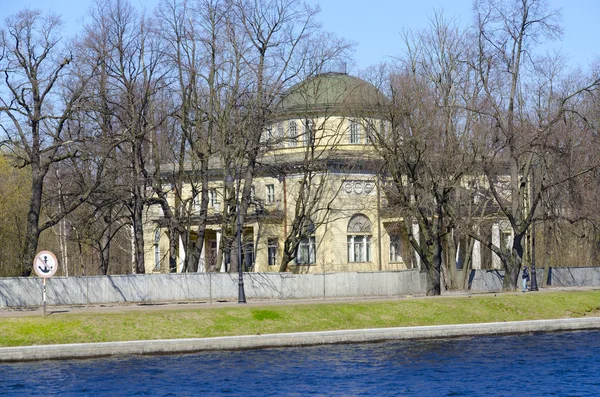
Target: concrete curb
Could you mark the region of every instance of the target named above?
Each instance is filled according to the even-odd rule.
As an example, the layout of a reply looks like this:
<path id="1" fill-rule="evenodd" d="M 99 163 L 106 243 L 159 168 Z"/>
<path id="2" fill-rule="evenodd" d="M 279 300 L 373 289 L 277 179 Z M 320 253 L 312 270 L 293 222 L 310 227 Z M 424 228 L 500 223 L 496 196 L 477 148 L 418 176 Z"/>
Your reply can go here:
<path id="1" fill-rule="evenodd" d="M 394 340 L 423 339 L 486 335 L 512 334 L 538 332 L 570 331 L 600 329 L 600 317 L 487 323 L 432 326 L 422 326 L 374 329 L 347 330 L 295 333 L 235 336 L 225 337 L 182 339 L 134 341 L 31 346 L 0 348 L 0 362 L 28 361 L 54 359 L 90 358 L 117 355 L 171 354 L 216 350 L 254 349 L 276 347 L 295 347 L 327 344 L 376 342 Z"/>

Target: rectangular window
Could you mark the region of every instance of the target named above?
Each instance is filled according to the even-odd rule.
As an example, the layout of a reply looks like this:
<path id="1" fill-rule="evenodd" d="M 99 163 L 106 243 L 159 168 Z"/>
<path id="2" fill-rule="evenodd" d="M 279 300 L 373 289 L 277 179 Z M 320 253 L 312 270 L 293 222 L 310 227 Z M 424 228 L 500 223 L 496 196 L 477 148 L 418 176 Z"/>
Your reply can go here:
<path id="1" fill-rule="evenodd" d="M 357 144 L 361 143 L 360 130 L 360 126 L 357 122 L 352 122 L 350 125 L 350 143 L 353 144 Z"/>
<path id="2" fill-rule="evenodd" d="M 348 262 L 371 262 L 371 236 L 365 235 L 360 235 L 358 236 L 348 236 Z"/>
<path id="3" fill-rule="evenodd" d="M 380 136 L 382 137 L 386 137 L 387 132 L 386 125 L 384 120 L 381 120 L 380 123 Z"/>
<path id="4" fill-rule="evenodd" d="M 274 186 L 273 184 L 269 184 L 267 185 L 266 186 L 266 203 L 269 204 L 273 204 L 275 201 L 275 191 Z"/>
<path id="5" fill-rule="evenodd" d="M 401 254 L 401 239 L 400 235 L 390 235 L 390 262 L 402 262 L 403 260 Z"/>
<path id="6" fill-rule="evenodd" d="M 243 265 L 243 271 L 247 272 L 252 270 L 254 265 L 254 243 L 251 241 L 246 241 L 243 245 L 244 248 L 242 253 L 243 255 L 242 261 Z"/>
<path id="7" fill-rule="evenodd" d="M 510 252 L 512 248 L 512 232 L 509 230 L 501 230 L 500 233 L 500 248 L 504 250 L 506 252 Z"/>
<path id="8" fill-rule="evenodd" d="M 306 237 L 301 240 L 299 245 L 297 254 L 296 259 L 296 264 L 300 265 L 311 264 L 316 263 L 316 248 L 315 239 L 314 235 L 309 237 Z"/>
<path id="9" fill-rule="evenodd" d="M 269 266 L 273 266 L 277 265 L 278 240 L 275 238 L 269 238 L 268 241 L 268 264 Z"/>
<path id="10" fill-rule="evenodd" d="M 277 146 L 281 147 L 283 143 L 284 139 L 284 126 L 282 122 L 278 122 L 276 126 L 276 138 Z"/>
<path id="11" fill-rule="evenodd" d="M 218 194 L 216 189 L 209 189 L 208 193 L 209 199 L 209 206 L 215 208 L 213 207 L 217 207 L 219 203 L 218 198 Z"/>
<path id="12" fill-rule="evenodd" d="M 294 147 L 297 146 L 297 126 L 295 121 L 290 121 L 289 124 L 289 135 L 290 147 Z"/>
<path id="13" fill-rule="evenodd" d="M 156 229 L 154 235 L 154 257 L 155 265 L 154 270 L 159 272 L 160 268 L 160 264 L 161 260 L 160 256 L 160 245 L 159 247 L 160 241 L 160 229 Z"/>
<path id="14" fill-rule="evenodd" d="M 312 120 L 311 120 L 306 119 L 304 124 L 303 139 L 303 145 L 306 146 L 312 145 L 313 139 L 313 124 Z"/>

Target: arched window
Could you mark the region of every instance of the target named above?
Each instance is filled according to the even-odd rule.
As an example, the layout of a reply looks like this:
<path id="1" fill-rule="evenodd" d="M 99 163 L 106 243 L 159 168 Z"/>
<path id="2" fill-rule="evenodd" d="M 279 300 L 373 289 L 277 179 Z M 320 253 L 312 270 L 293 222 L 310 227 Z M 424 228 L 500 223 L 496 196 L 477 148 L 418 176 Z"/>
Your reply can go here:
<path id="1" fill-rule="evenodd" d="M 312 264 L 316 263 L 316 243 L 314 234 L 315 232 L 315 227 L 312 221 L 308 220 L 305 229 L 305 235 L 300 241 L 297 252 L 296 257 L 296 265 L 305 265 Z"/>
<path id="2" fill-rule="evenodd" d="M 160 239 L 160 230 L 161 229 L 157 228 L 154 233 L 154 261 L 155 267 L 154 265 L 154 270 L 160 270 L 160 259 L 161 261 L 160 254 L 160 245 L 159 247 Z"/>
<path id="3" fill-rule="evenodd" d="M 371 248 L 372 226 L 369 218 L 362 214 L 356 214 L 349 221 L 347 230 L 348 236 L 347 235 L 348 247 L 348 262 L 371 262 Z"/>

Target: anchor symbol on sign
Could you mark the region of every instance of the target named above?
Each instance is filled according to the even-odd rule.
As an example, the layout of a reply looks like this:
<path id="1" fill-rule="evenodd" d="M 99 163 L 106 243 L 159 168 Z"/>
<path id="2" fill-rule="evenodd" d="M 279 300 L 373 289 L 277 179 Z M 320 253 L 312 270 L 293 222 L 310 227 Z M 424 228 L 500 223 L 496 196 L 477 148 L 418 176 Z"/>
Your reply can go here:
<path id="1" fill-rule="evenodd" d="M 44 273 L 49 273 L 51 270 L 51 268 L 47 266 L 48 258 L 45 254 L 44 256 L 43 263 L 43 268 L 39 263 L 38 265 L 39 270 Z"/>

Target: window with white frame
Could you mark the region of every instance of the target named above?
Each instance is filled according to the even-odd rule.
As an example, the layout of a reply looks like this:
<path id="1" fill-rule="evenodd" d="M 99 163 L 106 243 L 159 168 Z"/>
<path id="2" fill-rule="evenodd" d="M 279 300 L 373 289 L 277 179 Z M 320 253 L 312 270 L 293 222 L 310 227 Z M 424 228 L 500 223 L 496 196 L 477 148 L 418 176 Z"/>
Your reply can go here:
<path id="1" fill-rule="evenodd" d="M 244 242 L 243 247 L 244 248 L 242 253 L 243 255 L 242 262 L 243 260 L 243 271 L 247 272 L 252 270 L 254 266 L 255 261 L 254 254 L 254 242 L 251 240 Z"/>
<path id="2" fill-rule="evenodd" d="M 157 228 L 154 233 L 154 270 L 156 271 L 160 270 L 160 263 L 161 259 L 160 250 L 160 230 L 161 229 Z"/>
<path id="3" fill-rule="evenodd" d="M 301 239 L 299 244 L 295 261 L 297 265 L 307 265 L 316 263 L 316 240 L 314 234 L 316 229 L 312 221 L 308 220 L 308 222 L 305 226 L 304 230 L 305 230 L 304 234 L 305 236 Z"/>
<path id="4" fill-rule="evenodd" d="M 297 146 L 297 125 L 295 121 L 290 121 L 289 124 L 288 128 L 289 132 L 289 138 L 290 146 L 293 147 Z"/>
<path id="5" fill-rule="evenodd" d="M 219 203 L 218 198 L 218 193 L 216 189 L 210 189 L 208 190 L 209 202 L 209 206 L 214 208 L 218 206 Z"/>
<path id="6" fill-rule="evenodd" d="M 361 133 L 360 129 L 360 125 L 356 122 L 351 122 L 350 125 L 350 143 L 353 144 L 357 144 L 361 143 L 361 138 L 360 133 Z"/>
<path id="7" fill-rule="evenodd" d="M 305 120 L 303 128 L 304 128 L 303 135 L 303 144 L 304 146 L 308 146 L 312 144 L 314 138 L 313 135 L 313 122 L 314 121 L 306 119 L 308 120 Z"/>
<path id="8" fill-rule="evenodd" d="M 268 241 L 268 264 L 269 266 L 273 266 L 277 265 L 278 240 L 277 238 L 269 238 Z"/>
<path id="9" fill-rule="evenodd" d="M 271 143 L 273 142 L 274 138 L 273 127 L 272 125 L 268 125 L 266 128 L 266 142 Z"/>
<path id="10" fill-rule="evenodd" d="M 301 265 L 313 264 L 316 263 L 316 249 L 315 236 L 308 236 L 301 239 L 298 248 L 296 259 L 296 264 Z"/>
<path id="11" fill-rule="evenodd" d="M 386 125 L 384 120 L 380 120 L 380 133 L 381 137 L 386 137 L 387 132 Z"/>
<path id="12" fill-rule="evenodd" d="M 267 184 L 266 187 L 266 203 L 269 204 L 273 204 L 275 201 L 275 189 L 273 184 Z"/>
<path id="13" fill-rule="evenodd" d="M 390 262 L 401 262 L 403 261 L 402 254 L 402 242 L 400 234 L 391 234 L 390 237 Z"/>
<path id="14" fill-rule="evenodd" d="M 277 146 L 281 147 L 284 139 L 284 126 L 282 122 L 278 122 L 276 126 L 276 136 Z"/>
<path id="15" fill-rule="evenodd" d="M 356 214 L 349 221 L 347 230 L 348 236 L 347 235 L 348 249 L 348 262 L 370 262 L 372 257 L 371 250 L 372 228 L 369 218 L 362 214 Z"/>

